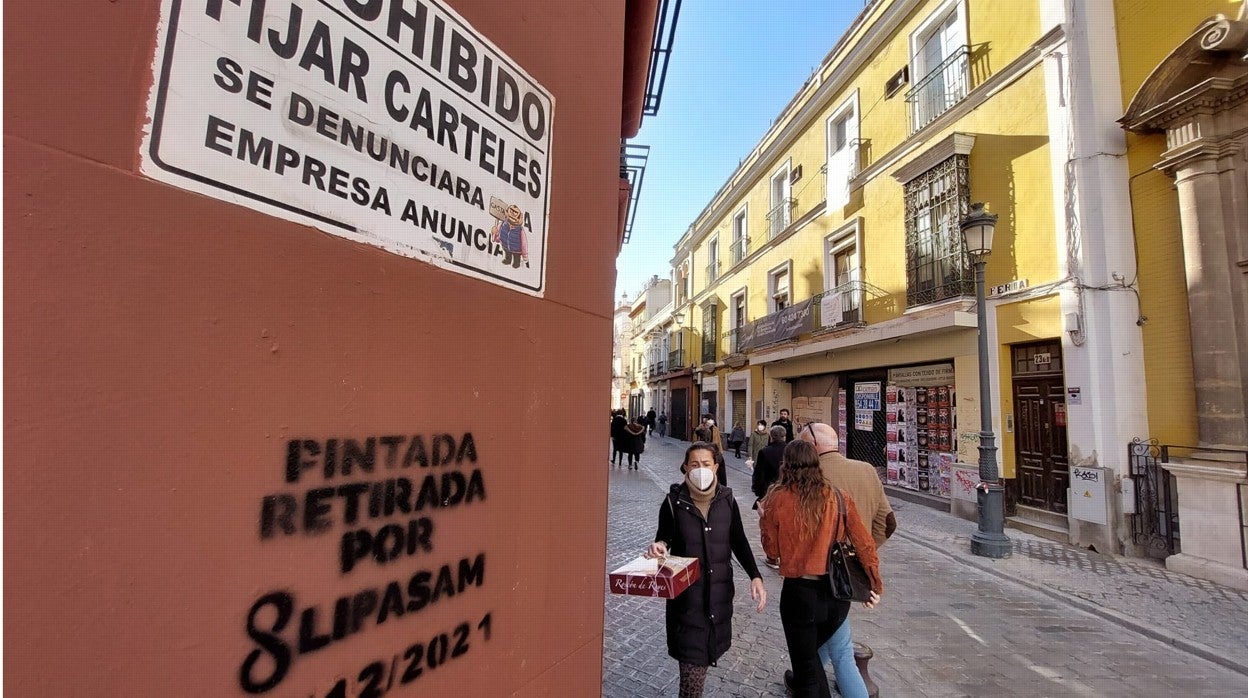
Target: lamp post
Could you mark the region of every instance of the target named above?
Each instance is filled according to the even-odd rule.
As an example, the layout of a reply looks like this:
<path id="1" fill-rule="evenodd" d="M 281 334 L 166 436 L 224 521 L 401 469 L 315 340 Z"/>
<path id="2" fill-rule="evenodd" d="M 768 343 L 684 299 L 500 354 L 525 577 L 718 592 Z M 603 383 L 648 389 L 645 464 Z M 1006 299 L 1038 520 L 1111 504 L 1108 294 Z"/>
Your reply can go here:
<path id="1" fill-rule="evenodd" d="M 985 212 L 983 203 L 975 203 L 967 217 L 961 222 L 960 227 L 967 253 L 972 257 L 974 267 L 977 305 L 981 430 L 979 436 L 979 469 L 980 483 L 977 487 L 978 529 L 972 536 L 971 549 L 973 554 L 996 559 L 1008 557 L 1012 554 L 1011 542 L 1004 534 L 1004 499 L 997 468 L 995 436 L 992 430 L 991 395 L 989 375 L 989 355 L 987 337 L 987 320 L 985 296 L 985 273 L 986 259 L 991 251 L 997 215 Z"/>

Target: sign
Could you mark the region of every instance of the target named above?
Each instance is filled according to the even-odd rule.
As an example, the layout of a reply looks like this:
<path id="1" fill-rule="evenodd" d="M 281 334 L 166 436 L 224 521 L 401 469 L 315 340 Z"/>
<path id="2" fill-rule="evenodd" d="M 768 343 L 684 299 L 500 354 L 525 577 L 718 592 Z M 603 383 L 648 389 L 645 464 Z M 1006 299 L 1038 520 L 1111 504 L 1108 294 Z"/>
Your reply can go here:
<path id="1" fill-rule="evenodd" d="M 352 0 L 208 0 L 204 2 L 163 1 L 140 165 L 141 173 L 153 179 L 539 297 L 544 293 L 554 96 L 454 11 L 436 0 L 414 0 L 380 13 L 381 3 Z"/>
<path id="2" fill-rule="evenodd" d="M 739 337 L 740 351 L 744 352 L 755 348 L 796 337 L 813 330 L 812 299 L 807 300 L 761 318 L 743 328 Z"/>
<path id="3" fill-rule="evenodd" d="M 1033 365 L 1038 367 L 1041 366 L 1047 366 L 1051 365 L 1051 353 L 1047 352 L 1038 352 L 1033 357 Z"/>
<path id="4" fill-rule="evenodd" d="M 791 416 L 796 431 L 801 426 L 812 423 L 832 424 L 832 409 L 833 397 L 793 397 L 791 404 Z"/>
<path id="5" fill-rule="evenodd" d="M 874 428 L 874 417 L 875 413 L 872 411 L 855 411 L 854 424 L 856 430 L 871 432 Z"/>
<path id="6" fill-rule="evenodd" d="M 827 294 L 822 297 L 820 301 L 820 307 L 821 327 L 825 328 L 834 326 L 840 324 L 844 321 L 843 312 L 842 293 L 837 292 Z"/>
<path id="7" fill-rule="evenodd" d="M 1103 525 L 1107 524 L 1106 482 L 1109 478 L 1107 472 L 1100 468 L 1072 467 L 1070 473 L 1070 512 L 1073 517 L 1080 520 Z"/>
<path id="8" fill-rule="evenodd" d="M 990 287 L 988 293 L 989 296 L 999 296 L 1014 292 L 1028 288 L 1029 284 L 1028 279 L 1018 279 L 1003 284 Z"/>
<path id="9" fill-rule="evenodd" d="M 1067 395 L 1067 405 L 1081 405 L 1081 388 L 1076 386 L 1077 387 L 1066 387 Z"/>
<path id="10" fill-rule="evenodd" d="M 870 411 L 879 410 L 881 406 L 881 381 L 871 381 L 856 383 L 854 387 L 854 397 L 855 411 L 861 411 L 868 410 Z"/>
<path id="11" fill-rule="evenodd" d="M 888 370 L 888 383 L 902 387 L 921 387 L 951 385 L 955 384 L 953 363 L 943 363 L 924 366 L 897 368 Z"/>

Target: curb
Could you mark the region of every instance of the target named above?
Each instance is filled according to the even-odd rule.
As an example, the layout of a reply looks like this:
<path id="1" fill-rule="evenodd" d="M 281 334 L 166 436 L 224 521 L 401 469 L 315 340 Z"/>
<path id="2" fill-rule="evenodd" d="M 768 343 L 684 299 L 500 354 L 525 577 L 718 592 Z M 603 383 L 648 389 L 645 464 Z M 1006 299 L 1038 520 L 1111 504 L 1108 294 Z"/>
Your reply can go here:
<path id="1" fill-rule="evenodd" d="M 1144 636 L 1163 643 L 1248 677 L 1248 665 L 1219 653 L 1209 646 L 1164 632 L 1114 611 L 1100 607 L 1087 601 L 1056 592 L 1034 582 L 996 569 L 986 563 L 982 563 L 954 553 L 929 540 L 898 530 L 894 535 L 948 557 L 956 561 L 1001 579 L 1040 593 L 1091 615 L 1096 616 Z"/>

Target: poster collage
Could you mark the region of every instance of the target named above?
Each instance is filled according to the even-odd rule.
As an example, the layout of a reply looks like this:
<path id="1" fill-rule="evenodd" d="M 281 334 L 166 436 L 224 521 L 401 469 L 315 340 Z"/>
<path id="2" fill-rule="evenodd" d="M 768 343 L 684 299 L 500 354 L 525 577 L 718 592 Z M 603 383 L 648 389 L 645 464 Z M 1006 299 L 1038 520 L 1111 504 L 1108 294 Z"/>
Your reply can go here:
<path id="1" fill-rule="evenodd" d="M 905 387 L 890 383 L 885 387 L 886 439 L 886 482 L 890 484 L 946 497 L 950 496 L 951 469 L 956 459 L 956 395 L 953 385 Z"/>

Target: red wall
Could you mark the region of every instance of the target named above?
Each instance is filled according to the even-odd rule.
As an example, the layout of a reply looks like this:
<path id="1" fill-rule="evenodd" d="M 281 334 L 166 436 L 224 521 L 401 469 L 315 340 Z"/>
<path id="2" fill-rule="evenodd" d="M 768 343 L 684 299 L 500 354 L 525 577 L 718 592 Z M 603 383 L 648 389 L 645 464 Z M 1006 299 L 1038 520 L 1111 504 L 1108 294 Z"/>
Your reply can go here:
<path id="1" fill-rule="evenodd" d="M 313 633 L 331 631 L 335 600 L 345 596 L 361 610 L 361 631 L 299 655 L 271 695 L 325 696 L 342 677 L 357 696 L 374 660 L 392 695 L 594 695 L 599 691 L 606 503 L 603 398 L 609 390 L 624 21 L 623 2 L 455 0 L 452 7 L 555 95 L 546 296 L 540 299 L 151 180 L 137 174 L 160 3 L 156 2 L 5 2 L 4 91 L 4 481 L 5 645 L 4 688 L 14 696 L 218 696 L 243 694 L 239 674 L 250 652 L 260 650 L 255 676 L 271 674 L 273 648 L 247 633 L 249 609 L 260 631 L 273 626 L 279 605 L 260 602 L 270 593 L 287 594 L 294 606 L 281 642 L 295 645 L 303 608 L 319 609 Z M 331 498 L 328 531 L 304 533 L 302 515 L 309 490 L 404 475 L 419 484 L 426 474 L 480 470 L 484 500 L 345 525 L 342 497 Z M 477 460 L 388 472 L 379 441 L 375 473 L 326 478 L 307 469 L 294 484 L 285 479 L 290 440 L 357 439 L 420 436 L 429 449 L 440 433 L 473 437 Z M 462 592 L 377 624 L 365 592 L 397 580 L 404 596 L 414 574 L 484 555 L 484 576 Z M 431 549 L 381 565 L 368 558 L 344 574 L 339 559 L 343 533 L 422 517 L 432 522 Z M 297 533 L 261 537 L 264 496 L 289 493 L 298 502 Z M 431 668 L 444 632 L 455 649 L 459 624 L 467 624 L 467 651 Z M 420 677 L 403 685 L 409 647 L 422 643 Z"/>

